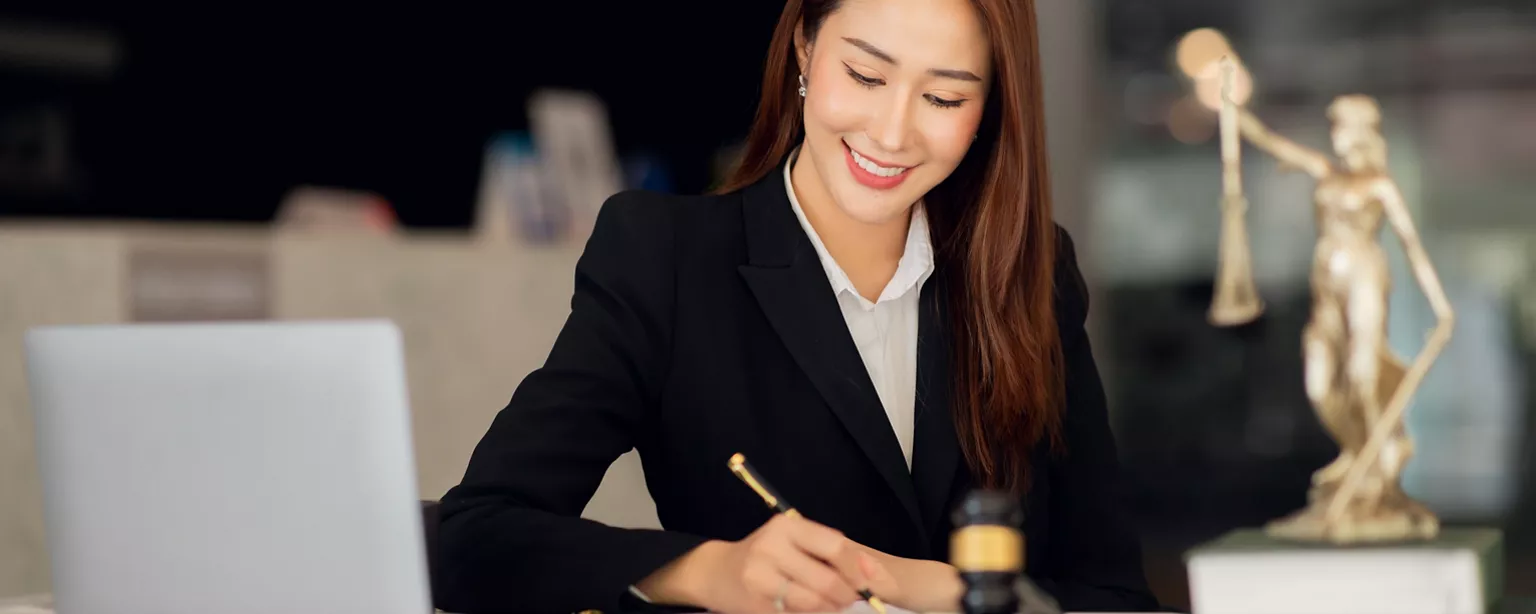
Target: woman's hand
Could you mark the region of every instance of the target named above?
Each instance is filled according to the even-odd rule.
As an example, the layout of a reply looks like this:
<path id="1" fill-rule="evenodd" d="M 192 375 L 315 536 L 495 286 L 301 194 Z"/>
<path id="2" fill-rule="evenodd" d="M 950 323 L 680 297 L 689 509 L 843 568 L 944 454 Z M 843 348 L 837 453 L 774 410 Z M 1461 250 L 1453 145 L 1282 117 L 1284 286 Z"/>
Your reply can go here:
<path id="1" fill-rule="evenodd" d="M 869 581 L 868 588 L 886 603 L 916 612 L 957 612 L 964 587 L 956 568 L 943 562 L 902 558 L 861 546 L 859 557 L 862 573 Z"/>
<path id="2" fill-rule="evenodd" d="M 869 586 L 877 596 L 900 593 L 897 577 L 884 567 L 884 563 L 837 531 L 798 516 L 777 515 L 745 539 L 734 542 L 712 541 L 704 544 L 644 579 L 637 587 L 655 602 L 699 606 L 715 612 L 737 613 L 810 612 L 838 612 L 860 600 L 857 589 Z"/>

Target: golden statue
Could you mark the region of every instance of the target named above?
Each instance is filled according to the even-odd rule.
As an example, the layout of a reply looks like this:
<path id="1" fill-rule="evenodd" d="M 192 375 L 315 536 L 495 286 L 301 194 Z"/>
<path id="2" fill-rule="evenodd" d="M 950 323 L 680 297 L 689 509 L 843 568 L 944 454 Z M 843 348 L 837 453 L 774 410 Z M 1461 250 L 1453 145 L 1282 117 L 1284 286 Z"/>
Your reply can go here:
<path id="1" fill-rule="evenodd" d="M 1230 97 L 1236 62 L 1221 59 L 1221 125 L 1224 192 L 1220 268 L 1210 316 L 1218 326 L 1249 322 L 1263 310 L 1254 289 L 1243 212 L 1246 206 L 1240 183 L 1238 134 L 1279 160 L 1283 168 L 1303 170 L 1317 181 L 1313 202 L 1318 233 L 1310 275 L 1312 297 L 1310 318 L 1303 335 L 1304 386 L 1311 405 L 1341 450 L 1337 459 L 1314 473 L 1306 508 L 1267 525 L 1267 534 L 1280 539 L 1356 543 L 1430 539 L 1439 533 L 1438 517 L 1403 491 L 1399 479 L 1414 449 L 1403 422 L 1406 405 L 1452 333 L 1453 312 L 1419 238 L 1401 192 L 1386 170 L 1386 142 L 1380 131 L 1381 111 L 1374 99 L 1358 95 L 1338 96 L 1327 110 L 1337 162 L 1274 133 Z M 1384 218 L 1401 242 L 1416 279 L 1438 319 L 1418 357 L 1406 368 L 1387 346 L 1388 297 L 1391 281 L 1386 255 L 1378 239 Z"/>

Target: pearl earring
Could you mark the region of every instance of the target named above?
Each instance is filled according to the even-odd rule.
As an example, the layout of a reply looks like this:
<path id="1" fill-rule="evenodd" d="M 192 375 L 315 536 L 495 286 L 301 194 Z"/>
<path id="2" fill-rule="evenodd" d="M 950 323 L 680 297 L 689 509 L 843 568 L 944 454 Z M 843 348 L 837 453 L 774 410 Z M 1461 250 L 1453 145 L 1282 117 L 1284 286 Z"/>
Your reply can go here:
<path id="1" fill-rule="evenodd" d="M 804 98 L 807 94 L 807 90 L 806 86 L 807 82 L 806 78 L 803 74 L 798 77 L 799 88 L 798 89 L 798 95 Z"/>

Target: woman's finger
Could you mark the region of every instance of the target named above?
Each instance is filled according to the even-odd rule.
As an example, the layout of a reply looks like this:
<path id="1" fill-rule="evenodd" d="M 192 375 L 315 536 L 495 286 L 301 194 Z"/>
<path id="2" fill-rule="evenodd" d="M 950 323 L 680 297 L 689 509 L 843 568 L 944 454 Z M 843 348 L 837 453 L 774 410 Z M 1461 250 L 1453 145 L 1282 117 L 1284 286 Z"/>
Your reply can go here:
<path id="1" fill-rule="evenodd" d="M 771 600 L 779 591 L 787 576 L 778 570 L 776 563 L 768 560 L 760 560 L 756 561 L 749 561 L 742 569 L 742 582 L 749 592 L 756 596 Z"/>
<path id="2" fill-rule="evenodd" d="M 859 597 L 853 585 L 844 576 L 841 571 L 803 551 L 790 541 L 783 541 L 781 546 L 773 549 L 772 554 L 780 570 L 797 584 L 816 593 L 833 605 L 840 609 L 857 601 Z"/>
<path id="3" fill-rule="evenodd" d="M 858 561 L 859 547 L 837 530 L 809 521 L 802 521 L 786 527 L 796 545 L 802 550 L 830 566 L 837 572 L 848 585 L 855 589 L 865 589 L 869 580 L 861 569 Z"/>
<path id="4" fill-rule="evenodd" d="M 866 588 L 872 591 L 874 595 L 878 597 L 889 598 L 898 594 L 900 588 L 893 574 L 878 559 L 866 552 L 860 552 L 857 557 L 860 570 L 867 582 Z"/>
<path id="5" fill-rule="evenodd" d="M 822 596 L 797 582 L 792 580 L 786 588 L 785 601 L 786 610 L 796 612 L 837 612 L 845 609 L 847 605 L 838 605 L 829 601 Z"/>
<path id="6" fill-rule="evenodd" d="M 785 522 L 785 529 L 791 540 L 801 549 L 820 559 L 830 561 L 845 557 L 851 549 L 851 543 L 841 532 L 826 526 L 799 517 L 793 522 Z"/>
<path id="7" fill-rule="evenodd" d="M 833 612 L 844 609 L 831 603 L 819 594 L 794 581 L 785 573 L 779 570 L 773 562 L 763 561 L 757 564 L 753 564 L 744 569 L 744 583 L 753 597 L 752 601 L 757 604 L 756 609 L 763 612 L 775 612 L 774 602 L 782 597 L 784 611 L 809 612 Z"/>

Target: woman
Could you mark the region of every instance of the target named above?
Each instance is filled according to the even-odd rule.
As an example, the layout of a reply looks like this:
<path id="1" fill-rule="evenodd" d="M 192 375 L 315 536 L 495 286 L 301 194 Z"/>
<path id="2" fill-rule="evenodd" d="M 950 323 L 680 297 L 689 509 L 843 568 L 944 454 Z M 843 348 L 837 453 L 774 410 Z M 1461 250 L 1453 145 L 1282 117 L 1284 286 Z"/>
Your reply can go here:
<path id="1" fill-rule="evenodd" d="M 1030 0 L 789 0 L 773 36 L 760 104 L 740 168 L 721 193 L 700 198 L 626 192 L 606 202 L 577 270 L 572 312 L 545 365 L 524 380 L 476 450 L 463 480 L 442 501 L 440 607 L 456 612 L 618 610 L 630 599 L 732 612 L 834 611 L 855 603 L 862 587 L 897 607 L 954 611 L 962 585 L 947 561 L 951 509 L 973 488 L 1011 489 L 1026 508 L 1027 573 L 1070 610 L 1152 610 L 1135 537 L 1111 498 L 1116 459 L 1100 385 L 1083 327 L 1088 304 L 1069 241 L 1050 220 L 1034 9 Z M 632 447 L 638 449 L 664 531 L 613 528 L 577 518 L 612 461 Z M 741 451 L 806 518 L 775 516 L 727 470 L 726 460 Z"/>

